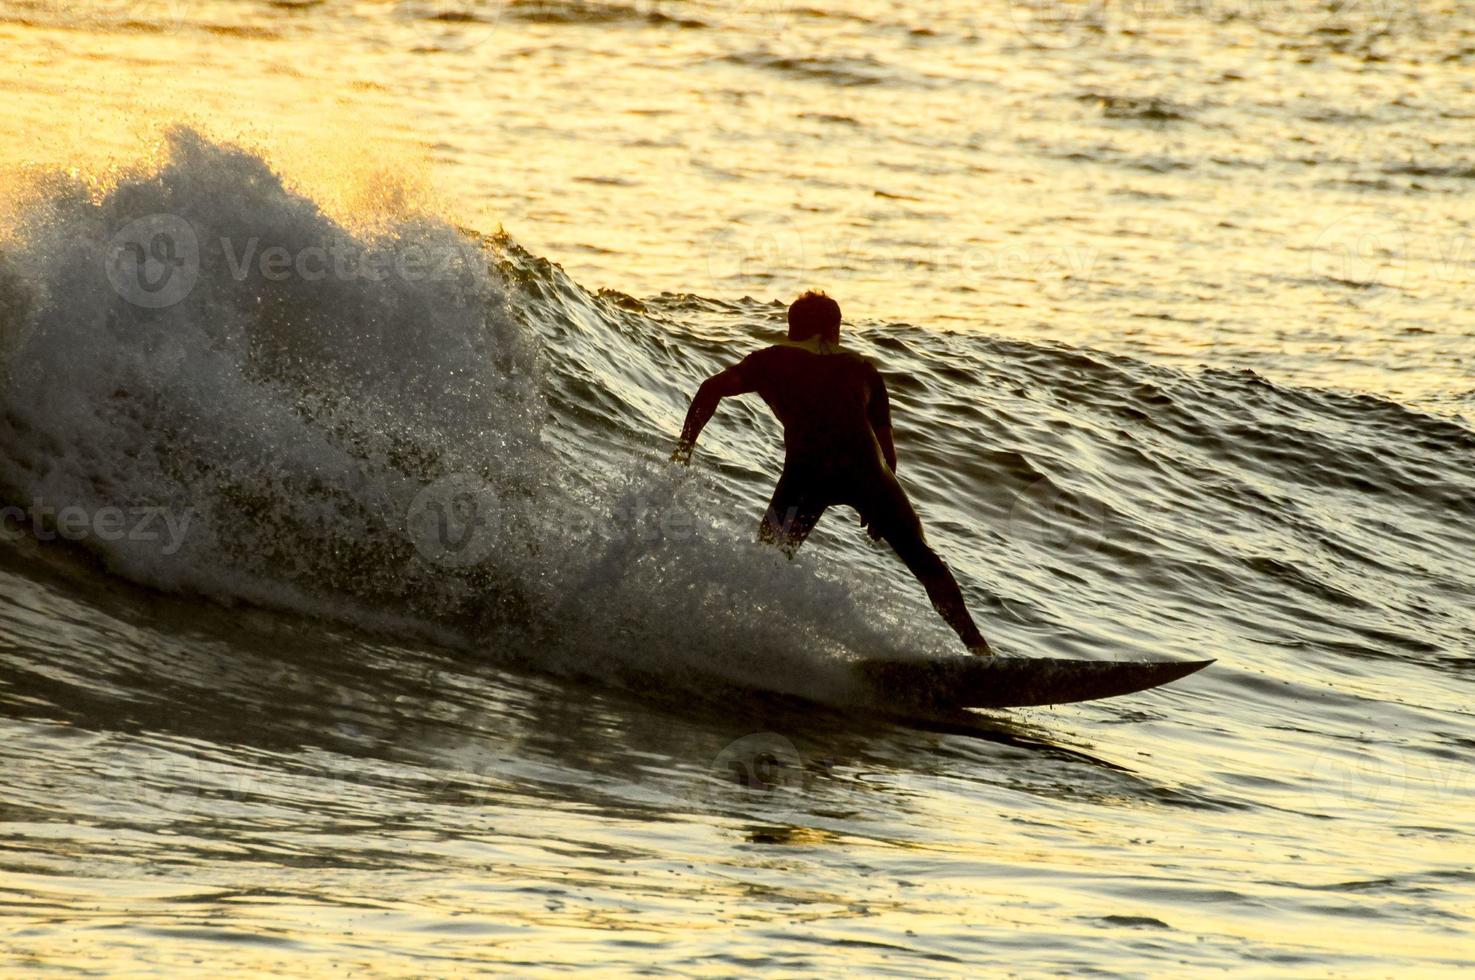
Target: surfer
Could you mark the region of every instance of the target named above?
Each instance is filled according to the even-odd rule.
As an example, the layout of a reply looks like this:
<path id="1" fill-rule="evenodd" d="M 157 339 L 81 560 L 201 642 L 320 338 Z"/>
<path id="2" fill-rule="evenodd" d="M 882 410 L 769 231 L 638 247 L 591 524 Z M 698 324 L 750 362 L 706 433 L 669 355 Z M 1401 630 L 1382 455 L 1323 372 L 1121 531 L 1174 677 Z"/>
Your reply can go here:
<path id="1" fill-rule="evenodd" d="M 962 593 L 950 571 L 925 540 L 922 525 L 895 474 L 897 465 L 887 391 L 878 369 L 864 357 L 839 347 L 841 312 L 836 300 L 812 290 L 801 295 L 788 309 L 788 340 L 750 354 L 739 363 L 705 380 L 693 398 L 673 461 L 688 465 L 696 442 L 722 398 L 756 391 L 784 426 L 785 465 L 759 529 L 759 540 L 775 545 L 792 558 L 829 505 L 853 506 L 872 539 L 884 539 L 923 585 L 934 607 L 973 654 L 990 655 L 992 651 L 966 609 Z"/>

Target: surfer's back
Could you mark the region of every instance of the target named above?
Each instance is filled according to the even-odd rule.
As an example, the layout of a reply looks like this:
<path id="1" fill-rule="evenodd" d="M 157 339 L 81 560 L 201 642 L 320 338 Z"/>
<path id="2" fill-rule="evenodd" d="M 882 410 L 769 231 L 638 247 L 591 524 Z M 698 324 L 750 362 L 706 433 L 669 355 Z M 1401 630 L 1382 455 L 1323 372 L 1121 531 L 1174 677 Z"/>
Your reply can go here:
<path id="1" fill-rule="evenodd" d="M 868 465 L 880 458 L 872 421 L 878 404 L 887 398 L 880 373 L 870 361 L 858 354 L 842 349 L 791 344 L 776 344 L 748 355 L 736 368 L 747 385 L 764 399 L 784 426 L 786 450 L 790 460 L 817 458 L 838 462 L 836 455 L 846 457 L 846 461 Z"/>

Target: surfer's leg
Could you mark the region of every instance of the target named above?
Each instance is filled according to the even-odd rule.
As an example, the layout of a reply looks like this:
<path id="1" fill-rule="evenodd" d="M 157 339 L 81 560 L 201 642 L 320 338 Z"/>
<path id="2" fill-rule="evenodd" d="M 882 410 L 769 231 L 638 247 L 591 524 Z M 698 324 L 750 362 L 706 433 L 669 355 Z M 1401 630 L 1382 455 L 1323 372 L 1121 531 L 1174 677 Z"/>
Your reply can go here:
<path id="1" fill-rule="evenodd" d="M 803 543 L 827 507 L 816 494 L 807 492 L 803 484 L 786 474 L 781 477 L 759 527 L 759 541 L 780 547 L 790 559 Z"/>
<path id="2" fill-rule="evenodd" d="M 872 511 L 863 516 L 888 543 L 907 567 L 924 587 L 933 606 L 969 649 L 979 653 L 990 653 L 987 642 L 977 627 L 967 609 L 959 586 L 948 568 L 926 541 L 921 523 L 899 483 L 892 478 L 871 503 Z"/>

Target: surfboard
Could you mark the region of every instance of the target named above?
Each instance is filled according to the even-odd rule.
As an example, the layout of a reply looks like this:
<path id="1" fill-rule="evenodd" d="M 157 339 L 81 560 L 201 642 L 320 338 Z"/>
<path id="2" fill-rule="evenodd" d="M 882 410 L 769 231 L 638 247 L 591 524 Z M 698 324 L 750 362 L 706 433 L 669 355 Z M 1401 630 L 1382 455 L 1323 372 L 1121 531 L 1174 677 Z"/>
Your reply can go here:
<path id="1" fill-rule="evenodd" d="M 987 708 L 1050 705 L 1109 698 L 1151 689 L 1187 676 L 1215 662 L 1211 660 L 1191 661 L 1104 661 L 961 655 L 911 660 L 861 660 L 855 668 L 879 704 L 892 704 L 902 707 L 972 707 Z"/>

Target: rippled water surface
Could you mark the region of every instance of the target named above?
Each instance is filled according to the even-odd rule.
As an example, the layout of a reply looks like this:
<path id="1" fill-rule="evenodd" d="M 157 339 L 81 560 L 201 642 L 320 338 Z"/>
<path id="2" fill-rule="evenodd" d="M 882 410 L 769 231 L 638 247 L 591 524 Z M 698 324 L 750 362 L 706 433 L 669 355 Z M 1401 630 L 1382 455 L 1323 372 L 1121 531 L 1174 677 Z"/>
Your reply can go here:
<path id="1" fill-rule="evenodd" d="M 0 266 L 0 841 L 0 972 L 433 975 L 564 966 L 728 975 L 775 972 L 1415 975 L 1462 972 L 1475 963 L 1470 681 L 1475 638 L 1472 220 L 1475 19 L 1449 1 L 1183 4 L 751 2 L 100 2 L 7 4 L 0 13 L 5 111 Z M 664 462 L 698 380 L 783 332 L 783 300 L 816 284 L 845 306 L 852 345 L 881 365 L 892 391 L 903 480 L 995 645 L 1024 656 L 1218 658 L 1214 667 L 1163 689 L 1117 700 L 1015 711 L 906 714 L 852 682 L 852 657 L 948 653 L 954 642 L 891 555 L 833 512 L 793 564 L 749 541 L 781 458 L 778 428 L 755 401 L 723 405 L 688 472 Z M 152 307 L 109 276 L 120 234 L 163 219 L 193 243 L 180 294 Z M 426 517 L 469 492 L 490 516 L 464 553 L 438 547 Z M 275 272 L 255 255 L 388 255 L 390 274 Z"/>

